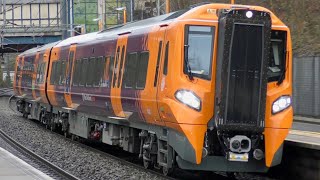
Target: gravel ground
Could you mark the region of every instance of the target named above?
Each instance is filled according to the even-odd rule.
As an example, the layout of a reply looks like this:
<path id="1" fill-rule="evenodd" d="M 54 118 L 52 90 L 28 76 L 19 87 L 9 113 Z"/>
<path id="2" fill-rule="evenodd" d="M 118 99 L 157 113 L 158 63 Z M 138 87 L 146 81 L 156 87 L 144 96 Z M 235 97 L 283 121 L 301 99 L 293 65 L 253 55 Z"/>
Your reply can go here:
<path id="1" fill-rule="evenodd" d="M 7 98 L 0 98 L 0 128 L 6 133 L 26 147 L 42 157 L 53 163 L 61 168 L 82 179 L 164 179 L 151 173 L 143 172 L 138 169 L 121 163 L 107 157 L 102 156 L 98 153 L 93 152 L 78 145 L 62 138 L 58 135 L 45 130 L 36 126 L 31 122 L 24 119 L 20 116 L 9 109 L 7 103 Z"/>

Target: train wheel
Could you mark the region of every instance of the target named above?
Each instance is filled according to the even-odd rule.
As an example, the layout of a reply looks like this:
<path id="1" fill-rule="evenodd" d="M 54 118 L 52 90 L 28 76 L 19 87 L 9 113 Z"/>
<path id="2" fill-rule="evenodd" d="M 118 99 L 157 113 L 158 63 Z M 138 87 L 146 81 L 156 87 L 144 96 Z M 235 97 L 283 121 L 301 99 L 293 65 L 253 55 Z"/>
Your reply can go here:
<path id="1" fill-rule="evenodd" d="M 143 160 L 143 165 L 145 169 L 150 169 L 151 167 L 150 166 L 151 162 L 147 160 Z"/>
<path id="2" fill-rule="evenodd" d="M 168 176 L 172 174 L 173 172 L 173 168 L 168 168 L 163 166 L 162 169 L 162 171 L 163 175 Z"/>
<path id="3" fill-rule="evenodd" d="M 73 134 L 71 134 L 71 140 L 74 141 L 76 140 L 76 136 Z"/>
<path id="4" fill-rule="evenodd" d="M 23 118 L 27 118 L 26 119 L 28 118 L 28 113 L 23 113 Z"/>
<path id="5" fill-rule="evenodd" d="M 68 138 L 68 132 L 66 131 L 64 131 L 64 137 L 67 138 Z"/>
<path id="6" fill-rule="evenodd" d="M 228 178 L 235 180 L 236 178 L 235 173 L 233 172 L 228 172 L 226 173 Z"/>

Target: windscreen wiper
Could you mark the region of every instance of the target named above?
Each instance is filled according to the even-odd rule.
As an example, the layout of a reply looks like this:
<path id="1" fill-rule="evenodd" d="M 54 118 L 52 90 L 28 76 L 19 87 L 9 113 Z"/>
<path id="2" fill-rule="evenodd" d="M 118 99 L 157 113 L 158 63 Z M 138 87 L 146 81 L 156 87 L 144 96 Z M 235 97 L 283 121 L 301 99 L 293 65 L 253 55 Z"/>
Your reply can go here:
<path id="1" fill-rule="evenodd" d="M 185 65 L 189 79 L 192 80 L 193 80 L 193 76 L 189 62 L 188 57 L 188 49 L 189 45 L 184 45 L 185 50 L 184 48 L 185 55 L 184 58 Z"/>
<path id="2" fill-rule="evenodd" d="M 286 61 L 288 58 L 288 53 L 289 52 L 285 51 L 286 56 L 284 57 L 286 57 L 284 61 L 284 68 L 280 75 L 278 80 L 277 85 L 280 85 L 283 81 L 285 79 L 286 69 L 287 69 L 286 66 Z"/>
<path id="3" fill-rule="evenodd" d="M 280 75 L 278 80 L 277 85 L 280 85 L 283 81 L 285 78 L 286 68 L 284 68 Z"/>

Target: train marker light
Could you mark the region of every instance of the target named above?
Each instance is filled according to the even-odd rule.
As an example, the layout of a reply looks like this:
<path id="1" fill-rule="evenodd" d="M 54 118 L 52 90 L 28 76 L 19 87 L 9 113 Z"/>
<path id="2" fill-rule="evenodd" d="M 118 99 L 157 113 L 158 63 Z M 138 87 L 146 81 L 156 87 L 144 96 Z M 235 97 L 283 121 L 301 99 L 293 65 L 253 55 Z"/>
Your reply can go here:
<path id="1" fill-rule="evenodd" d="M 197 97 L 193 92 L 186 90 L 178 90 L 175 94 L 176 99 L 182 103 L 185 104 L 190 107 L 199 111 L 201 108 L 201 102 L 200 98 Z"/>
<path id="2" fill-rule="evenodd" d="M 272 113 L 275 114 L 286 109 L 287 108 L 291 105 L 291 97 L 289 96 L 282 96 L 279 98 L 273 103 L 272 108 Z"/>
<path id="3" fill-rule="evenodd" d="M 252 18 L 253 14 L 252 11 L 247 11 L 246 14 L 247 19 L 248 18 Z"/>

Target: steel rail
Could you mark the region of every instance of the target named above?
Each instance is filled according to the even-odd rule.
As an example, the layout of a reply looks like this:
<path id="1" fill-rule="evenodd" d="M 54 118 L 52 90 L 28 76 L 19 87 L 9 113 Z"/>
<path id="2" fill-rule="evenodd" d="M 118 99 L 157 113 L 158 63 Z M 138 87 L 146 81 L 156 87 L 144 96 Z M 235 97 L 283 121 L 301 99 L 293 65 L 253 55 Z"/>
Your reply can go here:
<path id="1" fill-rule="evenodd" d="M 163 178 L 171 180 L 175 180 L 177 179 L 169 176 L 166 176 L 161 173 L 151 169 L 145 169 L 142 165 L 136 164 L 132 162 L 126 160 L 116 156 L 104 151 L 102 151 L 93 147 L 87 145 L 83 143 L 67 138 L 63 135 L 46 128 L 39 123 L 35 121 L 28 119 L 31 122 L 38 126 L 38 127 L 42 128 L 47 131 L 55 134 L 65 139 L 71 143 L 73 143 L 85 149 L 87 149 L 93 152 L 100 154 L 101 156 L 108 157 L 115 160 L 120 162 L 120 164 L 124 164 L 134 168 L 136 168 L 142 171 L 150 173 L 155 175 L 160 176 Z"/>
<path id="2" fill-rule="evenodd" d="M 99 154 L 103 156 L 108 157 L 115 160 L 120 162 L 120 164 L 125 164 L 131 167 L 136 168 L 142 171 L 150 173 L 161 177 L 166 179 L 175 180 L 175 178 L 168 176 L 166 176 L 159 172 L 155 171 L 151 169 L 145 169 L 142 165 L 136 164 L 121 158 L 95 148 L 89 146 L 77 141 L 75 141 L 69 138 L 66 138 L 65 136 L 51 130 L 47 129 L 39 123 L 33 120 L 28 119 L 29 121 L 29 122 L 33 123 L 39 127 L 42 128 L 47 131 L 55 134 L 65 139 L 71 143 L 73 143 L 80 146 L 81 147 L 89 150 Z M 17 111 L 14 111 L 10 103 L 11 103 L 11 99 L 12 97 L 9 98 L 8 104 L 9 108 L 14 112 L 17 113 Z M 2 132 L 1 129 L 0 132 Z"/>
<path id="3" fill-rule="evenodd" d="M 18 142 L 13 139 L 0 129 L 0 137 L 17 150 L 22 153 L 30 156 L 35 159 L 41 163 L 45 165 L 58 174 L 67 179 L 72 180 L 78 180 L 80 179 L 67 172 L 55 165 L 51 163 L 45 159 L 36 154 L 25 147 Z"/>
<path id="4" fill-rule="evenodd" d="M 13 94 L 13 88 L 0 88 L 0 96 L 12 96 L 8 94 L 6 93 L 12 92 Z"/>

